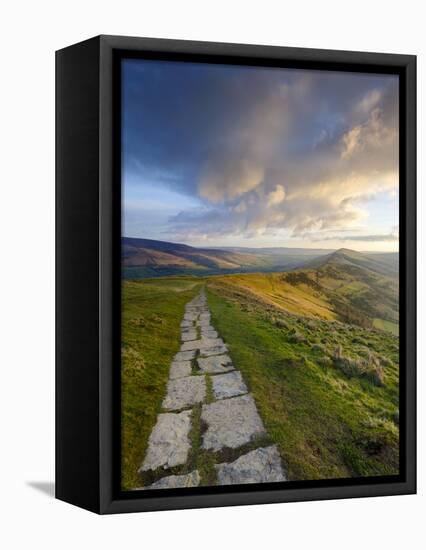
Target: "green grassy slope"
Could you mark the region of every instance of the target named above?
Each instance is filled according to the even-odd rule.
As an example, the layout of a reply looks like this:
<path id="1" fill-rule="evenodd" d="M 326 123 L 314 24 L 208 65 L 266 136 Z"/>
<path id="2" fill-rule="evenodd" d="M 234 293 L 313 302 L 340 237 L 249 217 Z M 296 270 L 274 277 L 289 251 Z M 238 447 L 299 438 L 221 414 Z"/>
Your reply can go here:
<path id="1" fill-rule="evenodd" d="M 391 333 L 341 322 L 330 297 L 338 289 L 342 290 L 342 280 L 333 281 L 331 277 L 324 277 L 320 288 L 305 279 L 315 275 L 297 272 L 291 274 L 253 274 L 206 277 L 172 277 L 123 282 L 122 378 L 122 486 L 126 489 L 141 486 L 144 481 L 136 474 L 146 452 L 148 438 L 156 420 L 165 392 L 171 360 L 180 345 L 180 324 L 186 303 L 206 284 L 213 323 L 228 345 L 233 360 L 242 373 L 254 396 L 268 432 L 269 440 L 277 444 L 288 469 L 289 479 L 315 479 L 354 476 L 366 476 L 398 473 L 398 338 Z M 208 482 L 212 468 L 195 442 L 189 465 L 200 470 Z M 344 281 L 345 292 L 357 291 L 361 281 Z"/>
<path id="2" fill-rule="evenodd" d="M 399 324 L 379 318 L 375 318 L 373 321 L 373 326 L 378 329 L 391 332 L 393 334 L 397 336 L 399 335 Z"/>
<path id="3" fill-rule="evenodd" d="M 398 274 L 398 253 L 370 253 L 358 252 L 350 249 L 342 248 L 327 255 L 320 256 L 308 262 L 304 267 L 320 267 L 328 263 L 359 267 L 371 272 L 387 276 L 387 277 L 396 278 Z"/>
<path id="4" fill-rule="evenodd" d="M 195 279 L 175 278 L 169 278 L 123 283 L 122 309 L 123 313 L 122 338 L 122 488 L 127 489 L 142 485 L 137 473 L 145 453 L 149 435 L 155 423 L 164 396 L 172 357 L 177 352 L 180 345 L 180 322 L 183 316 L 185 304 L 199 291 L 200 285 Z"/>
<path id="5" fill-rule="evenodd" d="M 324 258 L 322 264 L 314 270 L 306 270 L 307 274 L 322 287 L 323 291 L 327 293 L 342 318 L 351 322 L 355 321 L 358 314 L 359 320 L 363 317 L 367 319 L 366 326 L 372 326 L 375 318 L 398 325 L 399 315 L 399 292 L 397 275 L 388 267 L 382 259 L 378 260 L 376 256 L 357 253 L 343 249 L 331 255 L 328 259 Z M 388 324 L 382 323 L 380 327 L 388 331 Z"/>
<path id="6" fill-rule="evenodd" d="M 396 474 L 398 470 L 398 409 L 398 339 L 391 334 L 318 318 L 299 317 L 287 312 L 271 299 L 270 291 L 263 297 L 258 285 L 256 292 L 248 291 L 244 284 L 236 284 L 232 277 L 210 278 L 207 288 L 213 323 L 227 343 L 233 360 L 241 371 L 253 394 L 270 437 L 276 443 L 287 466 L 289 478 L 293 480 Z M 365 365 L 374 370 L 365 371 Z M 378 378 L 371 377 L 372 371 Z"/>
<path id="7" fill-rule="evenodd" d="M 393 278 L 384 276 L 368 269 L 347 263 L 333 257 L 314 268 L 299 269 L 283 273 L 274 273 L 264 274 L 260 273 L 218 276 L 215 280 L 240 288 L 245 288 L 247 292 L 260 296 L 266 302 L 281 308 L 288 312 L 300 315 L 331 320 L 337 320 L 369 328 L 374 327 L 397 334 L 399 317 L 398 288 L 397 282 Z"/>
<path id="8" fill-rule="evenodd" d="M 300 274 L 294 281 L 294 271 L 287 274 L 281 273 L 275 273 L 263 274 L 257 273 L 220 276 L 212 278 L 217 284 L 223 284 L 228 287 L 234 287 L 237 289 L 243 289 L 248 293 L 261 298 L 263 302 L 276 306 L 291 313 L 311 317 L 316 317 L 326 319 L 336 319 L 338 316 L 326 294 L 319 289 L 313 289 L 310 279 L 306 279 L 309 284 L 306 284 L 305 279 L 300 279 Z"/>

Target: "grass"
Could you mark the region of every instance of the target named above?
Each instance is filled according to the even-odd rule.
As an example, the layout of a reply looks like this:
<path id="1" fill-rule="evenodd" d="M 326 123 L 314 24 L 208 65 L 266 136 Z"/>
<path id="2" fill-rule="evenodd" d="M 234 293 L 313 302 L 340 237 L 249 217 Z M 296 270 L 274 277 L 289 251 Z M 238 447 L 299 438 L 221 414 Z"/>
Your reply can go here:
<path id="1" fill-rule="evenodd" d="M 395 335 L 399 335 L 399 324 L 386 320 L 378 318 L 374 318 L 373 325 L 375 328 L 386 331 L 390 332 Z"/>
<path id="2" fill-rule="evenodd" d="M 212 279 L 220 284 L 237 289 L 243 289 L 255 298 L 260 298 L 262 302 L 292 314 L 331 321 L 336 320 L 369 328 L 372 327 L 398 335 L 398 290 L 394 280 L 358 268 L 342 265 L 327 265 L 317 270 L 309 269 L 300 269 L 284 273 L 275 273 L 265 274 L 259 273 L 217 276 Z"/>
<path id="3" fill-rule="evenodd" d="M 279 273 L 261 274 L 257 273 L 253 274 L 230 275 L 215 277 L 216 281 L 224 283 L 227 286 L 232 286 L 238 288 L 243 288 L 250 293 L 261 298 L 266 303 L 276 306 L 294 314 L 303 315 L 327 319 L 337 319 L 336 313 L 332 310 L 332 306 L 325 294 L 308 285 L 303 283 L 295 285 L 287 281 L 290 275 Z"/>
<path id="4" fill-rule="evenodd" d="M 145 455 L 149 436 L 156 421 L 166 389 L 171 360 L 180 345 L 180 324 L 186 304 L 206 285 L 213 324 L 228 345 L 233 362 L 241 372 L 254 397 L 267 431 L 266 441 L 252 443 L 237 451 L 207 452 L 200 447 L 203 429 L 200 404 L 193 408 L 190 454 L 186 465 L 169 470 L 169 474 L 183 474 L 198 468 L 205 486 L 215 482 L 214 464 L 231 461 L 258 445 L 277 444 L 284 461 L 289 479 L 296 480 L 396 474 L 398 470 L 399 413 L 398 396 L 399 373 L 398 362 L 399 340 L 392 332 L 358 326 L 337 320 L 326 294 L 303 274 L 289 277 L 282 274 L 246 274 L 203 278 L 189 277 L 170 277 L 123 282 L 122 379 L 122 488 L 129 489 L 145 485 L 155 480 L 164 471 L 147 473 L 140 477 L 137 473 Z M 207 403 L 213 399 L 210 376 L 207 380 Z M 359 291 L 359 286 L 351 283 L 351 290 Z"/>
<path id="5" fill-rule="evenodd" d="M 286 312 L 270 299 L 270 290 L 264 300 L 259 289 L 262 283 L 257 282 L 257 292 L 247 292 L 247 286 L 237 281 L 228 282 L 232 277 L 210 278 L 207 288 L 213 324 L 227 343 L 233 360 L 240 370 L 254 397 L 271 440 L 277 444 L 287 468 L 289 479 L 297 480 L 397 474 L 399 461 L 398 448 L 399 437 L 398 420 L 398 340 L 391 334 L 334 321 L 296 316 Z M 336 366 L 333 358 L 337 346 L 341 346 L 343 357 L 350 357 L 361 365 L 367 364 L 372 352 L 383 370 L 383 385 L 376 385 L 361 369 L 350 376 Z"/>
<path id="6" fill-rule="evenodd" d="M 216 475 L 214 467 L 214 458 L 212 454 L 202 449 L 202 433 L 204 429 L 201 419 L 201 404 L 198 404 L 193 407 L 192 420 L 191 418 L 192 426 L 190 434 L 191 448 L 188 460 L 188 464 L 185 470 L 190 471 L 198 470 L 201 480 L 201 485 L 206 486 L 210 486 L 215 484 Z"/>
<path id="7" fill-rule="evenodd" d="M 123 282 L 122 310 L 123 314 L 122 336 L 122 489 L 130 489 L 143 484 L 137 473 L 146 451 L 148 438 L 156 420 L 165 392 L 171 361 L 180 346 L 180 322 L 183 316 L 185 304 L 199 291 L 200 283 L 194 278 L 177 277 L 173 278 Z"/>

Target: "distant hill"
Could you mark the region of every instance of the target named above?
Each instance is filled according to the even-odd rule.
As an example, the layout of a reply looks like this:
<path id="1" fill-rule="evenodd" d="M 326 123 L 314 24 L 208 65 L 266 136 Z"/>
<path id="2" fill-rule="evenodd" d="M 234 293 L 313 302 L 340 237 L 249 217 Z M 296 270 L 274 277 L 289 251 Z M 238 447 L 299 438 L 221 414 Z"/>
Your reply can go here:
<path id="1" fill-rule="evenodd" d="M 242 288 L 259 296 L 266 302 L 276 304 L 292 313 L 326 319 L 335 319 L 366 327 L 375 327 L 397 333 L 399 320 L 398 253 L 363 253 L 344 248 L 334 251 L 321 249 L 279 248 L 253 248 L 235 247 L 222 249 L 193 247 L 184 244 L 145 239 L 123 237 L 122 245 L 123 278 L 132 279 L 176 275 L 214 276 L 226 275 L 225 284 Z"/>
<path id="2" fill-rule="evenodd" d="M 258 255 L 277 256 L 287 257 L 289 255 L 298 257 L 302 256 L 309 257 L 314 257 L 326 255 L 334 252 L 334 249 L 323 249 L 303 248 L 281 247 L 221 247 L 222 250 L 227 250 L 244 253 L 250 253 Z"/>
<path id="3" fill-rule="evenodd" d="M 123 237 L 122 242 L 122 250 L 123 272 L 124 277 L 138 279 L 148 277 L 175 275 L 208 275 L 226 273 L 284 271 L 296 268 L 319 256 L 330 254 L 331 250 L 292 248 L 246 248 L 242 247 L 214 248 L 202 248 L 189 246 L 184 244 L 137 238 Z"/>
<path id="4" fill-rule="evenodd" d="M 327 265 L 341 265 L 358 267 L 370 271 L 391 277 L 398 277 L 399 269 L 399 253 L 363 253 L 344 248 L 342 248 L 329 254 L 323 255 L 305 263 L 303 267 L 312 268 L 321 267 Z"/>
<path id="5" fill-rule="evenodd" d="M 259 274 L 241 274 L 215 278 L 215 284 L 242 293 L 249 293 L 266 304 L 270 304 L 297 315 L 328 320 L 336 320 L 368 328 L 374 327 L 397 334 L 399 319 L 399 299 L 398 280 L 394 274 L 398 255 L 389 262 L 388 275 L 384 275 L 386 261 L 377 260 L 373 255 L 361 253 L 346 249 L 341 249 L 335 252 L 308 262 L 309 266 L 281 273 Z"/>
<path id="6" fill-rule="evenodd" d="M 399 319 L 399 286 L 398 275 L 399 253 L 383 254 L 363 253 L 343 248 L 330 254 L 306 263 L 303 269 L 295 271 L 295 275 L 289 274 L 288 279 L 307 276 L 315 286 L 316 284 L 327 294 L 329 301 L 333 304 L 333 308 L 341 318 L 360 324 L 367 324 L 371 322 L 373 326 L 396 332 Z"/>
<path id="7" fill-rule="evenodd" d="M 265 263 L 255 255 L 217 249 L 198 248 L 178 243 L 173 243 L 146 239 L 130 238 L 124 237 L 122 241 L 122 254 L 123 266 L 128 277 L 140 278 L 152 276 L 160 276 L 176 274 L 188 274 L 203 275 L 225 271 L 234 272 L 239 270 L 263 268 Z"/>

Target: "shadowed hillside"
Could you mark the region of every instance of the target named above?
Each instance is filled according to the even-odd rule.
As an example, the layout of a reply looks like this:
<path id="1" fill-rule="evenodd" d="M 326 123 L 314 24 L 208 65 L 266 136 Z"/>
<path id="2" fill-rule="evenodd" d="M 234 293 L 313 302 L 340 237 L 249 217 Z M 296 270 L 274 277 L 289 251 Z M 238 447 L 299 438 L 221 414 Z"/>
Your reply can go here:
<path id="1" fill-rule="evenodd" d="M 126 278 L 142 278 L 152 276 L 162 276 L 176 274 L 189 274 L 202 275 L 224 271 L 234 271 L 246 268 L 253 268 L 258 269 L 263 267 L 264 262 L 252 254 L 242 254 L 231 251 L 197 248 L 182 244 L 145 239 L 129 238 L 123 238 L 122 245 L 123 266 Z"/>
<path id="2" fill-rule="evenodd" d="M 397 334 L 399 316 L 398 283 L 396 277 L 383 275 L 383 263 L 377 261 L 369 255 L 343 249 L 310 262 L 308 267 L 283 273 L 233 275 L 215 278 L 216 285 L 224 285 L 250 293 L 268 304 L 277 306 L 290 313 L 306 317 L 335 320 L 368 328 L 375 327 Z"/>
<path id="3" fill-rule="evenodd" d="M 175 275 L 195 275 L 199 276 L 226 273 L 285 271 L 299 267 L 309 261 L 322 255 L 330 254 L 331 250 L 293 248 L 204 248 L 194 247 L 183 244 L 159 241 L 155 240 L 123 237 L 122 244 L 123 276 L 127 279 L 141 279 L 149 277 Z"/>
<path id="4" fill-rule="evenodd" d="M 399 310 L 398 254 L 390 254 L 388 259 L 385 254 L 365 254 L 346 249 L 341 249 L 332 254 L 312 262 L 316 264 L 316 270 L 309 269 L 305 270 L 306 275 L 317 283 L 328 296 L 335 310 L 344 321 L 366 326 L 370 325 L 396 333 L 398 332 Z"/>
<path id="5" fill-rule="evenodd" d="M 307 262 L 304 267 L 320 268 L 326 265 L 351 266 L 360 268 L 394 278 L 398 277 L 399 269 L 399 253 L 363 253 L 344 248 L 338 250 L 324 256 L 318 257 L 313 260 Z"/>

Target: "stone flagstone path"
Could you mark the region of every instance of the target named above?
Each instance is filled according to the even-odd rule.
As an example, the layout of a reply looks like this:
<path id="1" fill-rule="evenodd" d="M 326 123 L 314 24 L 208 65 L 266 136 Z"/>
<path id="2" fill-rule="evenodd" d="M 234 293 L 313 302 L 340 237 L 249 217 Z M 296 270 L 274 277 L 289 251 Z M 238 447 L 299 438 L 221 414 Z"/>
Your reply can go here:
<path id="1" fill-rule="evenodd" d="M 278 450 L 275 445 L 260 446 L 255 444 L 268 438 L 253 398 L 249 392 L 241 374 L 232 363 L 226 345 L 211 324 L 211 318 L 204 290 L 199 295 L 187 304 L 181 326 L 181 348 L 172 361 L 166 395 L 162 404 L 163 412 L 159 414 L 149 439 L 147 452 L 139 473 L 150 473 L 156 480 L 144 489 L 154 489 L 199 486 L 203 480 L 198 470 L 189 471 L 188 462 L 191 451 L 191 431 L 193 427 L 194 407 L 201 407 L 201 420 L 198 437 L 202 450 L 220 458 L 221 453 L 230 451 L 235 459 L 229 462 L 214 462 L 217 485 L 286 481 Z M 258 447 L 247 452 L 247 445 Z M 170 475 L 170 468 L 179 475 Z"/>

